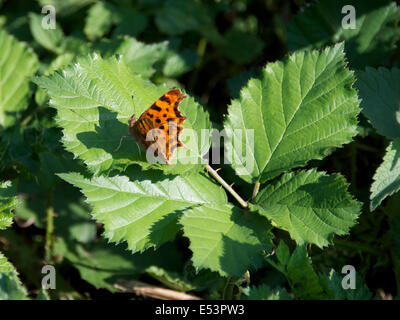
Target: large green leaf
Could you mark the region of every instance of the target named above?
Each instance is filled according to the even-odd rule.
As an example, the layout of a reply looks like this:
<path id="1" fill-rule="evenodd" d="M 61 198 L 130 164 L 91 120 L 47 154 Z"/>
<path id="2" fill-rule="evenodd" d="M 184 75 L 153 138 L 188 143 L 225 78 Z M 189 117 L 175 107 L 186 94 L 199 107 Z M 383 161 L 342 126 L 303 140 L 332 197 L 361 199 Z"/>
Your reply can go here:
<path id="1" fill-rule="evenodd" d="M 357 116 L 359 112 L 357 92 L 351 87 L 354 80 L 353 73 L 347 69 L 342 43 L 321 51 L 302 51 L 285 58 L 283 62 L 270 63 L 263 68 L 259 77 L 250 79 L 240 93 L 240 98 L 232 101 L 225 126 L 227 134 L 231 136 L 233 148 L 227 150 L 228 157 L 233 160 L 232 165 L 241 178 L 249 182 L 259 179 L 263 182 L 276 176 L 294 167 L 303 166 L 311 159 L 321 159 L 333 148 L 349 142 L 356 133 Z M 252 134 L 254 138 L 254 147 L 250 144 Z"/>
<path id="2" fill-rule="evenodd" d="M 84 59 L 79 59 L 76 64 L 68 66 L 62 71 L 47 77 L 36 78 L 34 81 L 46 89 L 51 99 L 50 104 L 58 110 L 57 122 L 63 129 L 63 136 L 62 141 L 67 150 L 83 160 L 90 170 L 95 173 L 103 173 L 113 169 L 123 170 L 128 164 L 137 163 L 145 168 L 149 167 L 145 151 L 140 150 L 134 139 L 125 139 L 119 151 L 114 151 L 118 146 L 122 137 L 128 134 L 128 120 L 133 113 L 137 117 L 167 90 L 167 86 L 156 86 L 138 75 L 132 75 L 122 61 L 114 58 L 104 60 L 96 54 Z M 209 139 L 184 139 L 185 131 L 183 129 L 182 140 L 190 149 L 178 148 L 173 159 L 179 159 L 176 166 L 158 165 L 164 170 L 172 172 L 179 172 L 199 166 L 199 155 L 207 152 L 210 143 Z M 184 124 L 186 129 L 193 129 L 197 136 L 201 138 L 201 130 L 211 127 L 208 115 L 191 97 L 187 97 L 180 105 L 180 109 L 187 118 Z"/>
<path id="3" fill-rule="evenodd" d="M 320 247 L 322 247 L 329 244 L 334 234 L 341 235 L 347 234 L 350 228 L 355 224 L 361 208 L 361 204 L 354 200 L 347 191 L 347 185 L 341 175 L 328 175 L 312 170 L 295 173 L 289 173 L 282 176 L 277 182 L 270 184 L 261 191 L 256 198 L 254 208 L 258 209 L 260 213 L 270 219 L 278 227 L 288 231 L 291 237 L 299 244 L 309 243 L 313 243 Z"/>
<path id="4" fill-rule="evenodd" d="M 263 260 L 262 251 L 272 251 L 272 234 L 269 230 L 269 224 L 265 219 L 252 213 L 244 212 L 237 208 L 229 204 L 207 204 L 209 205 L 194 207 L 185 212 L 180 221 L 183 226 L 185 236 L 189 238 L 190 242 L 190 248 L 193 253 L 192 261 L 194 266 L 199 269 L 208 268 L 219 273 L 223 276 L 234 275 L 239 277 L 250 267 L 260 267 Z"/>
<path id="5" fill-rule="evenodd" d="M 37 56 L 33 52 L 25 43 L 17 41 L 14 37 L 0 29 L 0 117 L 0 126 L 7 127 L 15 123 L 15 113 L 27 107 L 29 88 L 29 77 L 33 75 L 36 71 L 38 66 Z"/>
<path id="6" fill-rule="evenodd" d="M 367 67 L 365 71 L 359 71 L 356 84 L 358 88 L 360 98 L 362 99 L 361 104 L 363 114 L 369 119 L 375 129 L 381 134 L 391 139 L 394 139 L 400 137 L 400 69 L 396 68 L 388 69 L 381 67 L 377 69 Z"/>
<path id="7" fill-rule="evenodd" d="M 386 151 L 386 153 L 383 159 L 383 162 L 377 170 L 373 177 L 374 181 L 371 186 L 371 195 L 370 197 L 371 201 L 370 206 L 371 210 L 375 210 L 385 198 L 399 191 L 400 189 L 400 138 L 398 138 L 389 145 Z"/>
<path id="8" fill-rule="evenodd" d="M 163 243 L 174 239 L 179 229 L 177 220 L 181 213 L 190 208 L 199 206 L 224 204 L 228 201 L 223 190 L 202 174 L 198 173 L 189 174 L 184 176 L 164 176 L 154 170 L 142 172 L 137 168 L 129 168 L 127 172 L 129 176 L 103 177 L 105 176 L 94 177 L 89 180 L 76 173 L 60 174 L 61 178 L 80 188 L 87 198 L 88 203 L 93 206 L 93 216 L 97 221 L 104 223 L 105 235 L 109 240 L 117 243 L 126 240 L 129 248 L 133 252 L 142 251 L 150 247 L 156 247 Z"/>
<path id="9" fill-rule="evenodd" d="M 388 0 L 382 0 L 378 1 L 372 0 L 338 0 L 334 1 L 328 0 L 321 0 L 316 3 L 309 6 L 295 16 L 290 22 L 288 26 L 288 44 L 289 50 L 296 50 L 302 48 L 319 48 L 332 43 L 345 40 L 346 54 L 352 67 L 360 69 L 368 65 L 373 66 L 379 65 L 383 61 L 391 56 L 395 49 L 395 43 L 399 36 L 399 30 L 396 25 L 399 19 L 399 9 L 395 3 Z M 342 21 L 348 13 L 342 13 L 342 8 L 348 5 L 354 6 L 355 11 L 356 25 L 356 29 L 347 29 L 342 26 Z"/>

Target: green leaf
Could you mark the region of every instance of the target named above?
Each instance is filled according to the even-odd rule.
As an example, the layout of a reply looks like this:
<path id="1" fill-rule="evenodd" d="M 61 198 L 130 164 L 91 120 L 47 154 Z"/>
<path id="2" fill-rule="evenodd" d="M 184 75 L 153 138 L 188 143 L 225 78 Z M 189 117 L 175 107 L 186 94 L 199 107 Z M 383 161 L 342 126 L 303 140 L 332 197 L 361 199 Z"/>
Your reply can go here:
<path id="1" fill-rule="evenodd" d="M 51 99 L 50 104 L 58 110 L 57 122 L 63 129 L 63 136 L 62 141 L 66 149 L 83 160 L 90 170 L 97 174 L 107 172 L 113 169 L 124 170 L 127 165 L 137 163 L 148 169 L 150 165 L 146 160 L 146 151 L 140 150 L 134 139 L 125 139 L 117 152 L 114 151 L 118 146 L 122 137 L 128 134 L 128 120 L 133 113 L 138 117 L 162 95 L 169 89 L 165 86 L 156 86 L 137 75 L 133 75 L 122 61 L 112 58 L 104 60 L 96 54 L 85 59 L 79 59 L 76 64 L 68 66 L 62 71 L 47 77 L 35 78 L 35 82 L 46 89 Z M 182 140 L 190 149 L 178 148 L 173 160 L 179 159 L 176 166 L 159 165 L 163 170 L 171 172 L 180 172 L 196 168 L 201 168 L 199 156 L 204 154 L 208 151 L 210 143 L 209 139 L 192 139 L 188 141 L 184 139 L 185 131 L 183 129 Z M 211 124 L 207 113 L 191 97 L 187 97 L 180 105 L 180 109 L 187 118 L 185 122 L 185 129 L 193 129 L 201 138 L 201 130 L 211 128 Z"/>
<path id="2" fill-rule="evenodd" d="M 356 274 L 356 289 L 349 289 L 345 290 L 342 285 L 342 280 L 344 276 L 339 274 L 334 270 L 332 269 L 328 276 L 322 275 L 321 274 L 320 281 L 326 293 L 326 298 L 332 300 L 371 300 L 372 296 L 372 292 L 368 288 L 363 282 L 360 276 Z"/>
<path id="3" fill-rule="evenodd" d="M 235 99 L 239 98 L 240 89 L 245 86 L 250 79 L 258 76 L 257 71 L 253 69 L 253 70 L 246 71 L 239 74 L 227 80 L 228 88 L 229 86 L 229 91 L 231 98 Z"/>
<path id="4" fill-rule="evenodd" d="M 88 203 L 93 205 L 92 216 L 99 222 L 104 223 L 105 230 L 104 235 L 113 242 L 127 241 L 129 249 L 135 252 L 144 250 L 150 247 L 156 247 L 165 242 L 173 240 L 179 230 L 177 219 L 182 212 L 194 206 L 226 204 L 226 196 L 224 191 L 202 174 L 196 173 L 188 175 L 171 177 L 165 176 L 160 176 L 160 172 L 154 171 L 143 172 L 136 168 L 129 168 L 128 172 L 129 176 L 100 177 L 94 177 L 90 180 L 76 173 L 60 174 L 61 178 L 80 188 L 87 198 Z"/>
<path id="5" fill-rule="evenodd" d="M 13 265 L 9 262 L 7 258 L 0 252 L 0 274 L 3 273 L 7 274 L 13 271 L 14 269 Z"/>
<path id="6" fill-rule="evenodd" d="M 370 197 L 371 201 L 370 206 L 371 211 L 376 209 L 381 203 L 385 198 L 399 191 L 400 189 L 400 138 L 399 138 L 392 142 L 391 142 L 387 149 L 382 164 L 378 168 L 375 173 L 373 177 L 374 181 L 371 186 L 371 193 Z"/>
<path id="7" fill-rule="evenodd" d="M 356 84 L 358 88 L 360 98 L 362 99 L 361 104 L 363 114 L 368 118 L 377 132 L 391 139 L 395 139 L 400 137 L 400 69 L 396 68 L 388 69 L 381 67 L 377 69 L 367 67 L 365 71 L 359 71 Z"/>
<path id="8" fill-rule="evenodd" d="M 0 30 L 0 80 L 0 126 L 7 127 L 15 124 L 15 113 L 25 108 L 28 104 L 29 82 L 29 77 L 33 75 L 36 71 L 38 66 L 37 56 L 33 52 L 25 43 L 17 41 L 14 37 L 8 34 L 4 31 Z"/>
<path id="9" fill-rule="evenodd" d="M 199 1 L 193 0 L 166 0 L 163 7 L 157 10 L 155 21 L 159 30 L 169 35 L 179 35 L 187 31 L 198 30 L 212 23 L 203 4 Z"/>
<path id="10" fill-rule="evenodd" d="M 357 92 L 351 87 L 354 80 L 353 73 L 346 68 L 343 44 L 339 44 L 321 51 L 301 51 L 287 57 L 281 62 L 269 63 L 262 69 L 260 77 L 250 79 L 240 93 L 240 98 L 233 100 L 228 110 L 229 114 L 225 123 L 225 128 L 231 141 L 232 148 L 227 148 L 227 155 L 238 175 L 247 182 L 254 182 L 259 179 L 264 182 L 294 167 L 304 166 L 310 159 L 321 159 L 333 149 L 349 142 L 357 132 L 357 115 L 359 111 Z M 251 144 L 251 136 L 254 136 L 254 145 Z"/>
<path id="11" fill-rule="evenodd" d="M 65 241 L 60 237 L 55 244 L 55 251 L 65 257 L 72 265 L 78 269 L 82 278 L 97 288 L 103 288 L 113 292 L 117 291 L 114 285 L 118 280 L 129 280 L 136 279 L 150 266 L 154 264 L 160 265 L 167 268 L 171 268 L 176 260 L 181 263 L 180 253 L 174 247 L 167 245 L 162 247 L 156 251 L 150 250 L 140 254 L 138 253 L 133 255 L 128 251 L 124 245 L 117 245 L 109 244 L 104 240 L 88 244 L 84 246 L 78 243 L 70 241 Z"/>
<path id="12" fill-rule="evenodd" d="M 312 266 L 312 262 L 304 245 L 298 245 L 288 259 L 283 260 L 278 260 L 278 263 L 273 262 L 272 258 L 266 260 L 274 267 L 285 275 L 294 294 L 299 298 L 306 299 L 319 297 L 323 289 L 319 282 L 318 276 Z M 285 252 L 287 247 L 283 241 L 280 241 L 278 249 L 283 246 Z"/>
<path id="13" fill-rule="evenodd" d="M 113 38 L 117 37 L 120 35 L 128 35 L 134 37 L 138 37 L 146 28 L 148 24 L 148 20 L 147 16 L 143 14 L 127 8 L 118 8 L 120 9 L 115 18 L 116 19 L 117 27 L 113 30 L 112 35 Z"/>
<path id="14" fill-rule="evenodd" d="M 12 224 L 13 214 L 11 210 L 17 206 L 16 193 L 16 183 L 12 183 L 10 180 L 5 182 L 0 182 L 0 230 L 4 230 Z"/>
<path id="15" fill-rule="evenodd" d="M 178 54 L 174 54 L 168 57 L 163 68 L 163 74 L 167 77 L 177 77 L 188 71 L 194 67 L 197 62 L 199 58 L 198 54 L 194 51 L 187 49 Z"/>
<path id="16" fill-rule="evenodd" d="M 249 289 L 244 291 L 244 295 L 240 299 L 247 300 L 292 300 L 292 297 L 287 293 L 286 289 L 282 288 L 275 288 L 273 289 L 267 285 L 263 284 L 262 284 L 258 286 L 252 286 L 248 288 Z"/>
<path id="17" fill-rule="evenodd" d="M 43 47 L 48 50 L 58 54 L 62 53 L 63 50 L 60 45 L 64 37 L 64 35 L 60 25 L 58 23 L 55 29 L 44 29 L 42 25 L 42 21 L 44 17 L 43 15 L 33 13 L 29 13 L 29 24 L 31 32 L 35 40 Z"/>
<path id="18" fill-rule="evenodd" d="M 361 204 L 352 198 L 347 191 L 348 186 L 343 177 L 339 175 L 329 175 L 313 170 L 284 174 L 277 182 L 269 184 L 256 196 L 254 208 L 258 209 L 261 214 L 272 220 L 273 224 L 280 228 L 288 231 L 291 237 L 299 244 L 312 243 L 322 248 L 330 243 L 331 239 L 334 234 L 341 235 L 347 234 L 349 230 L 356 222 L 356 220 L 360 213 Z"/>
<path id="19" fill-rule="evenodd" d="M 22 285 L 18 277 L 18 274 L 14 267 L 0 251 L 0 300 L 16 300 L 27 299 L 27 294 L 26 289 Z M 0 230 L 3 230 L 12 224 L 13 213 L 9 210 L 17 205 L 15 198 L 16 194 L 16 184 L 9 181 L 0 183 Z"/>
<path id="20" fill-rule="evenodd" d="M 112 40 L 106 40 L 94 46 L 94 49 L 99 50 L 104 57 L 111 57 L 112 55 L 119 54 L 122 60 L 128 67 L 131 72 L 138 74 L 146 78 L 150 77 L 154 74 L 155 70 L 153 67 L 156 62 L 158 62 L 167 50 L 168 42 L 163 42 L 152 44 L 146 44 L 136 40 L 135 38 L 125 36 L 125 37 Z"/>
<path id="21" fill-rule="evenodd" d="M 248 268 L 252 266 L 257 268 L 261 266 L 263 259 L 261 254 L 263 250 L 270 252 L 272 249 L 272 235 L 269 230 L 269 225 L 266 220 L 261 217 L 249 212 L 244 212 L 237 208 L 229 204 L 214 204 L 194 207 L 185 212 L 180 221 L 183 226 L 184 234 L 190 241 L 190 248 L 193 253 L 192 259 L 194 267 L 200 269 L 209 268 L 210 270 L 219 272 L 223 276 L 234 275 L 240 277 Z"/>
<path id="22" fill-rule="evenodd" d="M 335 1 L 327 0 L 322 0 L 307 7 L 293 18 L 288 25 L 288 48 L 292 51 L 302 48 L 319 48 L 336 42 L 345 40 L 345 48 L 346 54 L 350 62 L 351 67 L 361 69 L 368 65 L 373 66 L 379 65 L 383 61 L 391 56 L 396 48 L 394 44 L 399 37 L 399 32 L 397 25 L 399 18 L 399 9 L 395 3 L 388 0 L 377 1 L 373 0 L 366 0 L 362 1 L 354 0 L 339 0 Z M 342 21 L 349 13 L 342 13 L 342 8 L 347 5 L 351 5 L 355 8 L 356 29 L 346 29 L 342 27 Z"/>
<path id="23" fill-rule="evenodd" d="M 86 17 L 84 32 L 88 38 L 88 39 L 92 41 L 104 36 L 107 32 L 108 33 L 113 23 L 113 14 L 115 10 L 114 6 L 108 3 L 100 1 L 90 7 L 88 11 L 88 15 Z"/>
<path id="24" fill-rule="evenodd" d="M 224 36 L 224 43 L 221 48 L 222 51 L 226 57 L 235 62 L 242 63 L 248 63 L 254 60 L 262 51 L 264 47 L 264 43 L 257 35 L 251 34 L 233 29 L 230 29 Z"/>
<path id="25" fill-rule="evenodd" d="M 14 269 L 8 272 L 1 272 L 1 266 L 3 258 L 0 252 L 0 300 L 26 300 L 28 299 L 26 290 L 21 283 L 18 277 L 17 273 Z"/>
<path id="26" fill-rule="evenodd" d="M 50 298 L 46 290 L 42 288 L 41 288 L 39 292 L 36 297 L 36 300 L 50 300 Z"/>
<path id="27" fill-rule="evenodd" d="M 319 282 L 319 279 L 312 266 L 312 262 L 308 254 L 305 246 L 297 246 L 292 254 L 288 263 L 286 267 L 287 277 L 294 293 L 298 296 L 305 298 L 315 298 L 323 290 Z"/>

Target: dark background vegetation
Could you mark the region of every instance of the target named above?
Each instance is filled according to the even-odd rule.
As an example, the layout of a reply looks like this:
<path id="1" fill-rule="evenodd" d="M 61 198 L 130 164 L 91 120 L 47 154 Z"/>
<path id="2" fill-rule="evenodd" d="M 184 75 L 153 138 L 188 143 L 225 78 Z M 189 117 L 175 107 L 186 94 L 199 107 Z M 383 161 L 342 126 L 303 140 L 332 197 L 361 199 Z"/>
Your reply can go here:
<path id="1" fill-rule="evenodd" d="M 237 30 L 229 47 L 220 45 L 206 36 L 207 31 L 187 31 L 174 36 L 164 33 L 157 25 L 155 17 L 162 7 L 159 0 L 115 1 L 107 2 L 118 8 L 133 8 L 147 19 L 146 27 L 135 37 L 141 42 L 154 43 L 166 40 L 180 41 L 180 51 L 187 49 L 197 53 L 198 57 L 188 70 L 177 78 L 182 87 L 200 100 L 207 107 L 213 121 L 217 127 L 222 124 L 223 117 L 231 100 L 237 93 L 237 79 L 243 79 L 242 86 L 255 69 L 282 58 L 288 53 L 286 34 L 286 27 L 291 18 L 309 1 L 269 0 L 206 0 L 202 2 L 207 11 L 206 16 L 212 20 L 214 29 L 224 38 L 230 30 Z M 354 265 L 374 296 L 399 296 L 400 280 L 392 260 L 393 239 L 390 235 L 389 221 L 400 207 L 400 196 L 389 197 L 373 214 L 369 210 L 369 190 L 374 172 L 381 162 L 388 141 L 374 132 L 362 115 L 359 120 L 369 135 L 358 135 L 353 142 L 334 152 L 324 160 L 310 163 L 329 173 L 341 172 L 351 184 L 350 192 L 360 201 L 364 203 L 363 211 L 356 226 L 351 229 L 350 235 L 334 239 L 334 245 L 322 250 L 311 246 L 311 255 L 316 271 L 327 274 L 332 267 L 338 270 L 345 264 Z M 56 128 L 47 129 L 45 133 L 39 128 L 43 122 L 51 123 L 56 111 L 45 107 L 37 108 L 33 94 L 29 106 L 21 116 L 21 122 L 28 117 L 15 149 L 19 157 L 15 157 L 10 165 L 2 167 L 2 178 L 12 179 L 19 176 L 23 181 L 20 186 L 20 192 L 36 199 L 29 204 L 30 210 L 20 211 L 13 226 L 0 234 L 0 249 L 19 270 L 21 279 L 33 293 L 40 287 L 38 272 L 45 258 L 45 219 L 46 201 L 55 201 L 56 220 L 55 236 L 68 238 L 72 233 L 66 225 L 79 222 L 80 216 L 73 219 L 66 217 L 71 211 L 66 205 L 65 199 L 49 199 L 49 189 L 66 197 L 65 188 L 71 201 L 85 208 L 78 191 L 55 178 L 46 176 L 40 169 L 40 158 L 37 154 L 46 144 L 53 154 L 63 149 L 58 141 L 62 133 Z M 41 6 L 37 1 L 9 0 L 1 2 L 0 15 L 6 18 L 4 28 L 19 40 L 25 41 L 34 49 L 43 65 L 54 59 L 55 55 L 43 48 L 33 39 L 29 26 L 28 12 L 41 13 Z M 73 258 L 58 261 L 57 254 L 54 259 L 58 270 L 58 289 L 49 293 L 52 298 L 132 298 L 131 294 L 112 293 L 105 289 L 97 289 L 82 277 Z M 57 21 L 61 26 L 66 36 L 72 36 L 84 42 L 89 42 L 83 31 L 91 3 L 69 12 L 61 12 L 57 17 Z M 285 278 L 269 266 L 252 274 L 252 283 L 267 283 L 271 285 L 285 285 Z M 185 239 L 179 238 L 173 245 L 180 250 L 181 255 L 171 268 L 181 273 L 190 254 Z M 151 79 L 156 82 L 167 81 L 156 65 L 156 72 Z M 248 187 L 239 185 L 234 186 L 247 200 L 250 196 Z M 383 63 L 388 66 L 397 64 L 399 54 L 398 49 L 393 56 Z M 115 23 L 101 38 L 112 38 L 119 25 Z M 139 278 L 147 283 L 159 284 L 156 280 L 143 273 Z M 278 232 L 279 237 L 294 246 L 286 232 Z M 101 225 L 96 225 L 96 240 L 100 241 L 102 229 Z M 212 297 L 212 290 L 204 289 L 196 294 Z M 229 182 L 232 172 L 226 171 L 222 173 Z M 36 221 L 33 225 L 28 218 L 33 216 Z M 240 57 L 247 56 L 250 51 L 249 58 L 244 61 Z"/>

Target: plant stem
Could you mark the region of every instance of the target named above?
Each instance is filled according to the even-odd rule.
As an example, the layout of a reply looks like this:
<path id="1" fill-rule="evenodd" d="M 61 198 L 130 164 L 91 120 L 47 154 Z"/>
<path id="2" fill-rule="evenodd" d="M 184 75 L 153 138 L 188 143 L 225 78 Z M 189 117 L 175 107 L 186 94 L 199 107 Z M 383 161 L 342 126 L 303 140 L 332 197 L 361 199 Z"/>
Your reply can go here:
<path id="1" fill-rule="evenodd" d="M 252 203 L 253 202 L 259 191 L 260 186 L 260 182 L 261 181 L 257 180 L 254 185 L 253 191 L 251 199 Z"/>
<path id="2" fill-rule="evenodd" d="M 232 300 L 233 296 L 233 292 L 235 284 L 234 277 L 230 276 L 232 277 L 228 277 L 226 281 L 225 287 L 224 287 L 222 299 L 225 300 Z"/>
<path id="3" fill-rule="evenodd" d="M 231 186 L 220 176 L 218 174 L 210 165 L 206 165 L 206 169 L 210 174 L 212 176 L 232 195 L 240 204 L 243 208 L 247 208 L 248 207 L 248 203 L 244 200 L 243 200 L 239 194 L 235 192 Z"/>
<path id="4" fill-rule="evenodd" d="M 46 220 L 46 229 L 45 250 L 45 258 L 47 262 L 51 262 L 53 257 L 52 254 L 53 246 L 53 242 L 54 220 L 54 211 L 52 201 L 53 197 L 52 196 L 52 190 L 49 190 L 47 194 L 47 199 Z"/>

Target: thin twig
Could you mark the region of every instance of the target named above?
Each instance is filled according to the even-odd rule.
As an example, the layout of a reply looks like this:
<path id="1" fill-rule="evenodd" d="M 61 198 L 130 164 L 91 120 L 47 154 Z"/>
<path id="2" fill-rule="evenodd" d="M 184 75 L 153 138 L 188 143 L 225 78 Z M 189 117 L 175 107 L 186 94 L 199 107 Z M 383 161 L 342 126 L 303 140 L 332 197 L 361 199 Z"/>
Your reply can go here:
<path id="1" fill-rule="evenodd" d="M 45 249 L 45 258 L 47 262 L 51 262 L 53 257 L 53 242 L 54 220 L 54 211 L 52 202 L 53 202 L 52 190 L 48 190 L 47 197 L 46 221 L 46 228 Z"/>
<path id="2" fill-rule="evenodd" d="M 121 280 L 114 284 L 114 287 L 122 292 L 129 293 L 134 293 L 137 295 L 163 300 L 202 300 L 199 297 L 181 292 L 156 286 L 133 280 L 129 281 Z"/>
<path id="3" fill-rule="evenodd" d="M 253 202 L 259 191 L 260 185 L 260 183 L 258 179 L 255 183 L 253 190 L 252 197 L 251 196 L 251 201 Z"/>
<path id="4" fill-rule="evenodd" d="M 248 207 L 248 203 L 240 197 L 240 195 L 234 191 L 232 187 L 213 169 L 210 165 L 206 165 L 206 169 L 210 174 L 212 176 L 232 195 L 240 204 L 243 208 L 247 208 Z"/>

